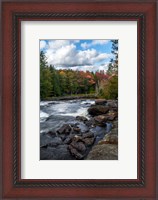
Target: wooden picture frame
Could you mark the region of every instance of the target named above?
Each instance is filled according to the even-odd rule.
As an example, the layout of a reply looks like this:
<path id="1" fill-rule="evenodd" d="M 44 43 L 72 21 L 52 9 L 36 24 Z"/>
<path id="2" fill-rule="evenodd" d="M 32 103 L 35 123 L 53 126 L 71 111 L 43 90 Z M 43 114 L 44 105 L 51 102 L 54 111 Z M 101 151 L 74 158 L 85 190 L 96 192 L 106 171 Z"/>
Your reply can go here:
<path id="1" fill-rule="evenodd" d="M 115 199 L 119 198 L 124 199 L 154 199 L 158 198 L 156 189 L 157 185 L 156 174 L 156 119 L 156 1 L 144 1 L 134 2 L 130 1 L 116 2 L 105 2 L 101 1 L 99 2 L 37 2 L 2 2 L 2 48 L 3 52 L 2 59 L 2 138 L 3 145 L 2 169 L 2 182 L 3 186 L 2 195 L 3 199 L 12 198 L 49 198 L 53 199 L 60 198 L 94 198 Z M 20 98 L 21 82 L 21 71 L 20 64 L 21 60 L 20 31 L 20 23 L 23 19 L 31 21 L 36 20 L 42 21 L 57 20 L 92 20 L 96 21 L 103 20 L 129 21 L 134 20 L 138 22 L 138 178 L 133 180 L 103 180 L 86 180 L 88 179 L 80 180 L 43 180 L 45 179 L 37 180 L 21 179 L 20 175 L 21 169 L 21 149 L 20 145 L 21 139 L 21 102 Z"/>

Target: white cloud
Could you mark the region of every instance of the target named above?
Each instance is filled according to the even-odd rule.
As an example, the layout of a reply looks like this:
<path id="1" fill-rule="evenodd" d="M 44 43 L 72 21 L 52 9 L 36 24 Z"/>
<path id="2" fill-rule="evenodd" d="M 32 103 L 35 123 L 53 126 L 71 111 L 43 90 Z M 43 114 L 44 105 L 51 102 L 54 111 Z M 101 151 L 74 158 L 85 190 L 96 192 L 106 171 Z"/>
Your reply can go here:
<path id="1" fill-rule="evenodd" d="M 90 43 L 85 42 L 81 44 L 81 47 L 84 49 L 86 49 L 93 46 L 98 45 L 103 45 L 107 44 L 110 40 L 92 40 L 92 42 Z"/>
<path id="2" fill-rule="evenodd" d="M 112 54 L 102 53 L 98 52 L 95 48 L 81 50 L 79 49 L 78 49 L 76 45 L 81 41 L 79 40 L 48 40 L 47 42 L 41 39 L 40 44 L 40 49 L 44 48 L 45 56 L 46 54 L 48 64 L 50 65 L 50 64 L 56 67 L 56 69 L 65 69 L 70 68 L 68 69 L 87 71 L 85 70 L 92 71 L 103 70 L 107 71 L 107 61 L 106 59 L 112 58 Z M 91 44 L 105 43 L 108 40 L 93 40 Z M 82 46 L 87 45 L 86 41 L 85 43 L 82 43 Z"/>

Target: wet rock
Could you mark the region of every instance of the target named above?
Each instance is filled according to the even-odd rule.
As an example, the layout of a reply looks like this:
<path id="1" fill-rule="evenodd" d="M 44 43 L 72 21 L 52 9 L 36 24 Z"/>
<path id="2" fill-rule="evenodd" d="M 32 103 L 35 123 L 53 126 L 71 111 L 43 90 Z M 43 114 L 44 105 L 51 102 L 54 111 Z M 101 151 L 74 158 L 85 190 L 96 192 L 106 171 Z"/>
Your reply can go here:
<path id="1" fill-rule="evenodd" d="M 82 140 L 86 146 L 90 146 L 94 144 L 95 138 L 93 137 L 89 137 L 91 138 L 83 138 Z"/>
<path id="2" fill-rule="evenodd" d="M 89 153 L 86 159 L 87 160 L 118 160 L 118 145 L 110 144 L 104 144 L 100 145 L 95 145 Z"/>
<path id="3" fill-rule="evenodd" d="M 53 146 L 51 147 L 57 146 L 61 144 L 62 144 L 62 139 L 60 137 L 57 137 L 53 138 L 53 140 L 47 145 L 49 146 Z"/>
<path id="4" fill-rule="evenodd" d="M 74 148 L 78 151 L 83 152 L 87 149 L 86 148 L 83 142 L 73 142 L 75 141 L 71 142 L 71 143 L 72 144 L 68 145 Z"/>
<path id="5" fill-rule="evenodd" d="M 46 146 L 50 143 L 53 142 L 54 138 L 53 138 L 50 136 L 46 134 L 41 134 L 40 137 L 40 147 L 42 147 Z"/>
<path id="6" fill-rule="evenodd" d="M 85 122 L 85 125 L 89 127 L 95 127 L 96 125 L 94 118 L 91 119 Z"/>
<path id="7" fill-rule="evenodd" d="M 108 116 L 108 120 L 111 121 L 115 120 L 118 116 L 118 112 L 114 111 L 109 111 Z"/>
<path id="8" fill-rule="evenodd" d="M 70 144 L 71 143 L 74 136 L 72 135 L 68 136 L 67 137 L 64 141 L 64 144 Z"/>
<path id="9" fill-rule="evenodd" d="M 82 116 L 77 116 L 76 119 L 80 121 L 86 122 L 88 119 L 86 117 Z"/>
<path id="10" fill-rule="evenodd" d="M 56 133 L 57 132 L 50 131 L 46 134 L 53 138 L 57 136 Z"/>
<path id="11" fill-rule="evenodd" d="M 68 145 L 60 145 L 56 147 L 49 147 L 46 149 L 41 149 L 40 158 L 42 160 L 72 160 L 73 158 L 69 150 L 68 149 Z"/>
<path id="12" fill-rule="evenodd" d="M 85 138 L 89 138 L 94 137 L 94 133 L 88 132 L 89 133 L 84 133 L 82 136 L 83 140 Z"/>
<path id="13" fill-rule="evenodd" d="M 95 121 L 98 126 L 105 126 L 108 119 L 108 115 L 104 116 L 106 115 L 99 115 L 95 117 L 94 118 Z"/>
<path id="14" fill-rule="evenodd" d="M 51 160 L 53 157 L 53 152 L 52 152 L 46 148 L 40 148 L 40 160 Z"/>
<path id="15" fill-rule="evenodd" d="M 69 146 L 69 149 L 72 155 L 73 156 L 77 159 L 83 159 L 84 156 L 80 153 L 74 148 L 71 146 Z"/>
<path id="16" fill-rule="evenodd" d="M 96 99 L 95 102 L 96 105 L 105 105 L 107 102 L 107 100 L 103 99 Z"/>
<path id="17" fill-rule="evenodd" d="M 57 133 L 62 134 L 69 134 L 70 133 L 72 128 L 71 127 L 69 124 L 65 124 L 57 130 Z"/>
<path id="18" fill-rule="evenodd" d="M 73 131 L 78 133 L 82 130 L 78 127 L 75 127 L 74 126 Z"/>
<path id="19" fill-rule="evenodd" d="M 77 142 L 82 141 L 82 137 L 78 135 L 74 135 L 72 139 L 73 142 Z"/>
<path id="20" fill-rule="evenodd" d="M 113 109 L 114 110 L 116 110 L 117 112 L 118 108 L 118 101 L 116 100 L 108 100 L 106 105 Z"/>
<path id="21" fill-rule="evenodd" d="M 95 116 L 105 114 L 109 111 L 109 107 L 104 106 L 100 105 L 96 105 L 94 106 L 90 106 L 92 107 L 88 108 L 88 113 L 93 116 Z"/>

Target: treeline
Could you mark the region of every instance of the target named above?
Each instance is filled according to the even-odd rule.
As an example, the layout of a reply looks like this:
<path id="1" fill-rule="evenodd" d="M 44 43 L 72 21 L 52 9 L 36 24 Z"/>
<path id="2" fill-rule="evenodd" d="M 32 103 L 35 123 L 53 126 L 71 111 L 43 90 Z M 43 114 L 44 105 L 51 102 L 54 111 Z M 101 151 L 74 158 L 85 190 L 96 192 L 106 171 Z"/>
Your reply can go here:
<path id="1" fill-rule="evenodd" d="M 108 79 L 108 77 L 104 72 L 104 71 L 97 72 L 95 73 L 87 71 L 86 72 L 82 71 L 76 71 L 69 69 L 65 70 L 65 69 L 60 70 L 56 70 L 51 64 L 49 67 L 46 61 L 46 58 L 43 52 L 41 50 L 40 57 L 40 94 L 42 99 L 48 97 L 54 97 L 71 95 L 76 94 L 74 95 L 81 94 L 91 94 L 95 93 L 96 88 L 96 84 L 98 84 L 101 80 L 106 79 Z"/>
<path id="2" fill-rule="evenodd" d="M 99 96 L 104 98 L 111 99 L 117 98 L 118 94 L 118 75 L 117 77 L 118 62 L 117 60 L 118 56 L 116 52 L 118 48 L 116 46 L 118 45 L 117 40 L 114 40 L 113 43 L 112 50 L 113 48 L 113 53 L 116 54 L 115 58 L 110 61 L 109 66 L 107 73 L 106 75 L 104 71 L 91 72 L 89 71 L 83 72 L 85 71 L 76 71 L 69 69 L 56 70 L 53 65 L 48 65 L 46 56 L 45 55 L 43 51 L 40 52 L 40 95 L 41 99 L 44 99 L 48 97 L 54 97 L 65 96 L 83 94 L 95 94 Z"/>

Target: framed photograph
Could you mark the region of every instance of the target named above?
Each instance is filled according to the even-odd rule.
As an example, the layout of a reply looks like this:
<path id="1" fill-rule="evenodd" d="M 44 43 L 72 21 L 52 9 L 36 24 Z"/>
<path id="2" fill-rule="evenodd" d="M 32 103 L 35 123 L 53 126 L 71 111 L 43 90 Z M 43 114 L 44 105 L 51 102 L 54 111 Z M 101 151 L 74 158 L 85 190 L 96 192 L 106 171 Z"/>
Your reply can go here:
<path id="1" fill-rule="evenodd" d="M 119 2 L 96 1 L 75 2 L 29 2 L 2 2 L 2 138 L 2 175 L 3 181 L 2 198 L 49 198 L 53 199 L 60 198 L 73 198 L 88 199 L 92 198 L 117 199 L 157 199 L 156 158 L 157 154 L 156 147 L 156 35 L 156 1 L 144 1 L 137 2 L 127 1 Z"/>

